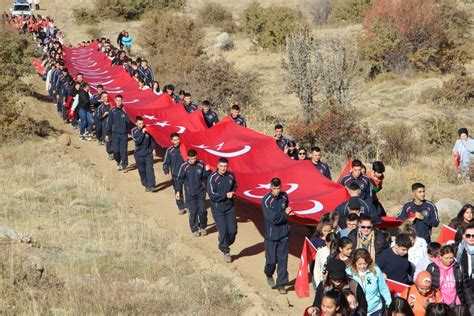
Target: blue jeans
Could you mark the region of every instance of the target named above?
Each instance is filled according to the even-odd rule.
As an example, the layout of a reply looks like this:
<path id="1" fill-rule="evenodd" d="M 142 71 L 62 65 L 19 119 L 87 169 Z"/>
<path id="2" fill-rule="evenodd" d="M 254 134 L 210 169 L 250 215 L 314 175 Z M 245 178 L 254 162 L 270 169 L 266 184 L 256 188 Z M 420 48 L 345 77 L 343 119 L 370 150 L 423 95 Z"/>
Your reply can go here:
<path id="1" fill-rule="evenodd" d="M 87 125 L 88 133 L 90 134 L 92 133 L 93 119 L 92 112 L 89 112 L 84 109 L 80 108 L 78 112 L 80 120 L 79 125 L 80 131 L 80 135 L 84 135 L 85 129 L 86 123 Z"/>

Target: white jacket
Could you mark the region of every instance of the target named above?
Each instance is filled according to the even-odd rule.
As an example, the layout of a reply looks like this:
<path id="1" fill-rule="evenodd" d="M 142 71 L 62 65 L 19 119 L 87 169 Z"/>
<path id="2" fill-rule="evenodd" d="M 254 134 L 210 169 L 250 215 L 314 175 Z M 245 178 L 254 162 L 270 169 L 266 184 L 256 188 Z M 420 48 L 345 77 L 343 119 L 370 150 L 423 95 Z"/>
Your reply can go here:
<path id="1" fill-rule="evenodd" d="M 326 246 L 322 248 L 321 248 L 317 251 L 313 273 L 313 275 L 314 285 L 316 289 L 320 282 L 324 280 L 324 272 L 326 271 L 325 267 L 327 260 L 328 257 L 330 253 L 330 249 Z"/>

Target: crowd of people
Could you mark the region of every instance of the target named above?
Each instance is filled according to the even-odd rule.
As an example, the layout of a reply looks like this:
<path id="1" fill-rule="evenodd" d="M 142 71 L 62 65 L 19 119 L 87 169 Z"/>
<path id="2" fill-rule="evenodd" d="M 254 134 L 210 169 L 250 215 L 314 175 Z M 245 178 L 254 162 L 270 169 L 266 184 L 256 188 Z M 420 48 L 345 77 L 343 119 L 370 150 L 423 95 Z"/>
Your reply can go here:
<path id="1" fill-rule="evenodd" d="M 417 315 L 467 315 L 474 313 L 474 235 L 473 206 L 467 203 L 449 225 L 458 231 L 454 244 L 441 245 L 431 240 L 432 229 L 440 224 L 437 207 L 426 199 L 426 187 L 421 183 L 414 183 L 411 188 L 413 198 L 403 206 L 397 218 L 405 222 L 394 238 L 388 231 L 378 228 L 386 212 L 377 195 L 384 187 L 385 165 L 380 161 L 373 161 L 370 171 L 359 159 L 353 159 L 349 172 L 341 177 L 339 183 L 347 188 L 350 198 L 322 217 L 317 226 L 308 226 L 308 236 L 317 253 L 315 260 L 311 264 L 311 272 L 315 295 L 313 304 L 304 312 L 309 315 L 372 315 Z M 156 184 L 153 157 L 156 153 L 157 144 L 148 132 L 143 117 L 136 117 L 134 127 L 124 109 L 122 95 L 115 95 L 113 107 L 109 94 L 101 84 L 92 89 L 79 72 L 73 77 L 64 65 L 63 36 L 50 17 L 9 17 L 7 21 L 24 32 L 33 34 L 43 55 L 42 64 L 45 68 L 46 89 L 62 119 L 79 130 L 79 138 L 84 141 L 96 140 L 100 146 L 104 146 L 108 159 L 115 160 L 118 171 L 128 172 L 128 135 L 131 134 L 135 147 L 134 155 L 140 178 L 146 192 L 155 192 Z M 198 158 L 198 153 L 193 149 L 188 150 L 185 158 L 180 150 L 181 140 L 179 133 L 172 133 L 163 160 L 163 172 L 173 186 L 179 215 L 189 213 L 190 232 L 197 237 L 207 235 L 208 217 L 205 201 L 207 195 L 211 203 L 211 210 L 218 232 L 218 246 L 226 263 L 232 263 L 230 249 L 237 236 L 237 222 L 234 202 L 238 179 L 229 169 L 229 160 L 221 157 L 214 168 Z M 290 278 L 287 270 L 289 230 L 288 219 L 293 215 L 288 194 L 282 190 L 282 180 L 277 177 L 270 180 L 270 190 L 262 199 L 261 205 L 264 219 L 265 264 L 264 271 L 268 285 L 285 295 Z M 123 68 L 136 82 L 139 89 L 149 89 L 158 95 L 166 93 L 189 113 L 201 111 L 209 129 L 220 121 L 207 99 L 199 105 L 193 102 L 191 93 L 181 90 L 176 94 L 173 84 L 165 85 L 162 90 L 146 59 L 130 59 L 131 36 L 124 30 L 118 35 L 116 48 L 107 38 L 96 39 L 98 50 L 109 57 L 112 65 Z M 323 159 L 322 148 L 315 146 L 308 151 L 285 136 L 283 126 L 277 123 L 274 136 L 276 145 L 292 160 L 308 160 L 314 165 L 315 171 L 332 181 L 330 166 Z M 459 130 L 460 137 L 453 150 L 465 173 L 473 159 L 472 141 L 465 127 Z M 231 106 L 229 115 L 236 124 L 246 127 L 246 119 L 240 115 L 240 105 Z M 406 290 L 393 298 L 386 280 L 407 284 Z M 82 42 L 83 47 L 91 42 Z"/>

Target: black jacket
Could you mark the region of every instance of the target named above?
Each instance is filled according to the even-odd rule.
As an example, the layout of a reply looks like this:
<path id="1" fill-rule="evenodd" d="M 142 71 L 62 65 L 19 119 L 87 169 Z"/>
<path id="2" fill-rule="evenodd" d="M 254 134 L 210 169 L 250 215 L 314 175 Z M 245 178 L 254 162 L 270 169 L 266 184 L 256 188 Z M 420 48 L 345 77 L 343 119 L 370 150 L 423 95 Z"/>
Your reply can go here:
<path id="1" fill-rule="evenodd" d="M 117 107 L 113 107 L 110 111 L 110 113 L 108 116 L 106 127 L 106 135 L 111 135 L 112 133 L 117 134 L 128 134 L 128 128 L 131 122 L 125 111 L 121 108 Z"/>
<path id="2" fill-rule="evenodd" d="M 205 165 L 203 161 L 197 160 L 195 164 L 190 164 L 188 161 L 183 163 L 179 168 L 178 177 L 178 190 L 176 191 L 180 191 L 184 184 L 185 188 L 186 199 L 197 198 L 201 196 L 204 200 L 206 188 L 205 182 L 209 174 L 209 172 L 205 169 Z"/>
<path id="3" fill-rule="evenodd" d="M 92 112 L 90 96 L 88 92 L 81 88 L 80 87 L 79 94 L 78 92 L 79 98 L 77 108 L 78 109 L 82 109 L 88 112 Z"/>
<path id="4" fill-rule="evenodd" d="M 219 212 L 224 213 L 229 210 L 233 208 L 234 204 L 234 200 L 227 197 L 227 192 L 235 192 L 237 189 L 237 183 L 235 177 L 233 173 L 228 171 L 222 176 L 217 170 L 212 173 L 208 179 L 207 188 L 207 192 L 211 201 L 211 210 L 214 212 Z"/>
<path id="5" fill-rule="evenodd" d="M 380 230 L 375 229 L 375 242 L 374 240 L 375 253 L 376 255 L 380 254 L 383 250 L 389 247 L 384 235 Z M 354 229 L 349 233 L 348 238 L 352 241 L 354 249 L 358 248 L 357 247 L 357 235 L 358 229 Z"/>
<path id="6" fill-rule="evenodd" d="M 458 263 L 454 263 L 454 276 L 456 283 L 456 291 L 462 305 L 467 305 L 469 308 L 474 302 L 474 294 L 470 282 L 468 275 L 463 270 Z M 430 263 L 426 270 L 431 273 L 432 281 L 432 287 L 439 290 L 440 284 L 440 268 L 434 263 Z"/>
<path id="7" fill-rule="evenodd" d="M 179 169 L 184 162 L 184 160 L 181 154 L 179 146 L 177 147 L 174 146 L 170 146 L 166 151 L 163 163 L 163 170 L 165 174 L 169 174 L 171 172 L 172 176 L 177 178 L 179 171 Z"/>
<path id="8" fill-rule="evenodd" d="M 289 232 L 289 228 L 287 218 L 288 216 L 285 211 L 289 204 L 288 196 L 286 192 L 282 192 L 277 196 L 273 196 L 270 192 L 263 197 L 262 202 L 262 208 L 264 219 L 264 239 L 272 241 L 277 241 L 286 237 L 288 237 Z"/>
<path id="9" fill-rule="evenodd" d="M 356 297 L 356 301 L 358 302 L 358 306 L 356 310 L 356 315 L 367 315 L 367 310 L 368 306 L 363 288 L 360 286 L 358 282 L 347 276 L 349 282 L 347 286 L 342 289 L 350 289 Z M 316 290 L 314 301 L 312 306 L 316 307 L 321 308 L 322 299 L 326 291 L 324 287 L 324 282 L 320 282 Z"/>
<path id="10" fill-rule="evenodd" d="M 153 138 L 147 132 L 143 133 L 143 131 L 137 127 L 136 127 L 131 130 L 132 139 L 134 140 L 135 144 L 135 150 L 134 155 L 140 157 L 145 157 L 149 155 L 152 155 L 153 150 L 156 148 L 156 144 Z"/>

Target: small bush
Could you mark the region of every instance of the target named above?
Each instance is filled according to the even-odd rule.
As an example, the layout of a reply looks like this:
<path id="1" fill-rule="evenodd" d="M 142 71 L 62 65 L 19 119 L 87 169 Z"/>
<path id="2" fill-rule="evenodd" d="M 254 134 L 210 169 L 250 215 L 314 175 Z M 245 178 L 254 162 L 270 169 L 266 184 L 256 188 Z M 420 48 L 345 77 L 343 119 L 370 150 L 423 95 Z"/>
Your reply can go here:
<path id="1" fill-rule="evenodd" d="M 378 0 L 367 12 L 364 18 L 363 24 L 365 31 L 365 36 L 362 41 L 362 45 L 365 49 L 365 54 L 378 72 L 393 71 L 401 72 L 412 69 L 424 71 L 433 70 L 447 71 L 460 67 L 470 59 L 468 40 L 462 35 L 468 33 L 470 24 L 469 15 L 452 5 L 445 4 L 437 6 L 433 1 L 425 0 L 408 0 L 404 1 Z"/>
<path id="2" fill-rule="evenodd" d="M 96 22 L 97 17 L 94 11 L 90 9 L 80 7 L 82 8 L 74 8 L 73 11 L 73 16 L 77 24 L 90 24 Z"/>
<path id="3" fill-rule="evenodd" d="M 140 18 L 144 13 L 156 10 L 161 10 L 171 8 L 180 8 L 185 4 L 185 0 L 94 0 L 95 7 L 94 11 L 99 13 L 99 16 L 111 18 L 122 18 L 126 20 L 135 20 Z"/>
<path id="4" fill-rule="evenodd" d="M 312 117 L 311 123 L 306 123 L 305 120 L 296 120 L 290 123 L 287 128 L 290 135 L 300 144 L 307 148 L 313 145 L 317 145 L 332 153 L 343 153 L 356 155 L 362 152 L 366 153 L 367 156 L 371 156 L 374 152 L 374 147 L 372 144 L 372 138 L 370 130 L 366 124 L 357 120 L 357 113 L 354 108 L 349 107 L 345 108 L 337 105 L 329 105 Z"/>
<path id="5" fill-rule="evenodd" d="M 332 11 L 332 20 L 336 22 L 343 23 L 360 23 L 362 20 L 367 9 L 369 9 L 374 1 L 375 0 L 338 0 Z"/>
<path id="6" fill-rule="evenodd" d="M 92 38 L 100 38 L 102 35 L 102 29 L 100 27 L 92 26 L 87 29 L 87 34 Z"/>
<path id="7" fill-rule="evenodd" d="M 392 125 L 383 128 L 380 133 L 380 137 L 383 141 L 381 147 L 381 152 L 384 160 L 394 164 L 398 164 L 403 165 L 413 160 L 413 158 L 421 152 L 421 144 L 418 139 L 414 136 L 413 132 L 404 122 L 397 122 Z"/>
<path id="8" fill-rule="evenodd" d="M 242 30 L 248 34 L 255 45 L 265 49 L 279 49 L 284 46 L 286 37 L 294 33 L 299 30 L 306 29 L 307 25 L 302 16 L 301 13 L 290 8 L 280 7 L 275 7 L 263 8 L 257 3 L 253 3 L 242 13 Z"/>
<path id="9" fill-rule="evenodd" d="M 143 27 L 144 31 L 141 38 L 141 42 L 147 53 L 150 63 L 154 68 L 155 73 L 160 73 L 160 83 L 165 84 L 172 83 L 179 88 L 190 92 L 196 102 L 207 98 L 217 108 L 227 108 L 231 103 L 236 102 L 243 104 L 256 102 L 255 96 L 256 92 L 255 76 L 237 71 L 233 65 L 222 58 L 217 60 L 210 60 L 202 51 L 204 35 L 202 28 L 191 19 L 181 19 L 175 14 L 163 12 L 155 12 L 147 18 Z"/>
<path id="10" fill-rule="evenodd" d="M 451 106 L 461 108 L 473 108 L 474 104 L 474 78 L 463 73 L 444 83 L 441 88 L 430 89 L 424 92 L 421 97 L 421 100 L 425 102 L 432 102 L 437 105 L 446 106 Z"/>
<path id="11" fill-rule="evenodd" d="M 231 33 L 235 31 L 235 22 L 233 18 L 232 13 L 226 8 L 222 4 L 213 2 L 206 2 L 198 11 L 198 21 L 204 26 L 210 25 L 218 28 L 224 32 Z"/>

